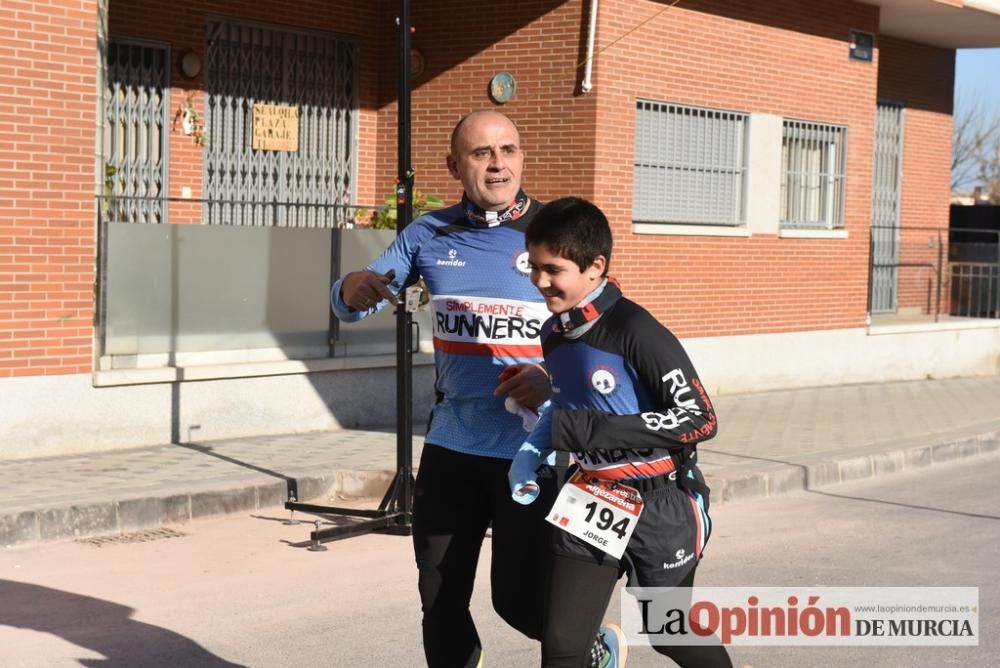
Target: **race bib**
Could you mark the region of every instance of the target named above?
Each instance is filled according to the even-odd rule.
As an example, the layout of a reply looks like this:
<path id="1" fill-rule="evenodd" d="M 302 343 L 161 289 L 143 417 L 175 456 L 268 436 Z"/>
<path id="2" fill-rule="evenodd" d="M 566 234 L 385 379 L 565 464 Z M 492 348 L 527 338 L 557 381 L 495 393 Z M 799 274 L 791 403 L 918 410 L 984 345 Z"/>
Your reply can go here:
<path id="1" fill-rule="evenodd" d="M 581 470 L 577 470 L 562 488 L 547 518 L 548 522 L 611 555 L 620 559 L 638 522 L 644 503 L 638 491 L 633 488 L 613 482 L 597 480 Z"/>

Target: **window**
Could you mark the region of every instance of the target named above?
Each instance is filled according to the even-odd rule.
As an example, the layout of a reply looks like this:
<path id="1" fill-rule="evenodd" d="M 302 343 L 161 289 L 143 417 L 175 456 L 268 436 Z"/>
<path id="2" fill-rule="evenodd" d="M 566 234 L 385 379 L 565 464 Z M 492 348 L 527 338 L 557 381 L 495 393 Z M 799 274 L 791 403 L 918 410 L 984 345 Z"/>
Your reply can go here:
<path id="1" fill-rule="evenodd" d="M 633 187 L 633 221 L 639 222 L 673 223 L 711 225 L 739 225 L 745 221 L 744 204 L 747 114 L 639 100 L 636 113 L 634 178 Z"/>
<path id="2" fill-rule="evenodd" d="M 207 21 L 205 116 L 204 191 L 203 223 L 217 225 L 331 228 L 349 221 L 353 210 L 341 206 L 353 201 L 355 190 L 359 65 L 359 41 L 353 36 L 221 18 Z M 253 149 L 253 105 L 258 103 L 296 107 L 299 143 L 295 151 Z"/>
<path id="3" fill-rule="evenodd" d="M 112 38 L 107 47 L 103 144 L 102 156 L 105 166 L 103 190 L 105 198 L 101 208 L 103 217 L 110 222 L 145 223 L 166 223 L 167 161 L 166 133 L 170 63 L 169 52 L 166 46 L 139 40 Z"/>
<path id="4" fill-rule="evenodd" d="M 844 201 L 846 128 L 841 126 L 786 119 L 783 123 L 781 201 L 781 227 L 788 229 L 831 229 L 844 227 Z"/>

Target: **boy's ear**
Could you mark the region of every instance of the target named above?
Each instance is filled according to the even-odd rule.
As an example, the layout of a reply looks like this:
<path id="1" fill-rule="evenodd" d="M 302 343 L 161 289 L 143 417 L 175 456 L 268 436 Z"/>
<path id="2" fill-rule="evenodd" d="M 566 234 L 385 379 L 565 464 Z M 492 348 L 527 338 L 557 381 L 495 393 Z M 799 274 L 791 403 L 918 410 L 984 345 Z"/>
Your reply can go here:
<path id="1" fill-rule="evenodd" d="M 594 260 L 588 269 L 588 273 L 591 281 L 595 281 L 601 278 L 604 274 L 607 266 L 607 262 L 605 256 L 599 254 Z"/>

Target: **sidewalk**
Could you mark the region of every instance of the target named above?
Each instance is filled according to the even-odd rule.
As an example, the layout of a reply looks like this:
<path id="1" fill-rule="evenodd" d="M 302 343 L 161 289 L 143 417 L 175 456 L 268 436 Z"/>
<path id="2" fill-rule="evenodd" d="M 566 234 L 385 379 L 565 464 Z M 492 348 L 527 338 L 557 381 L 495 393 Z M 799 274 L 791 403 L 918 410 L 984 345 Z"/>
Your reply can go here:
<path id="1" fill-rule="evenodd" d="M 390 431 L 344 430 L 149 447 L 124 451 L 0 463 L 0 546 L 129 532 L 221 513 L 245 512 L 282 504 L 292 489 L 300 500 L 336 504 L 341 497 L 381 497 L 395 469 L 395 434 Z M 700 464 L 712 488 L 713 503 L 778 494 L 993 452 L 1000 452 L 1000 376 L 827 387 L 717 397 L 720 435 L 700 448 Z M 418 462 L 423 439 L 414 438 L 414 463 Z"/>

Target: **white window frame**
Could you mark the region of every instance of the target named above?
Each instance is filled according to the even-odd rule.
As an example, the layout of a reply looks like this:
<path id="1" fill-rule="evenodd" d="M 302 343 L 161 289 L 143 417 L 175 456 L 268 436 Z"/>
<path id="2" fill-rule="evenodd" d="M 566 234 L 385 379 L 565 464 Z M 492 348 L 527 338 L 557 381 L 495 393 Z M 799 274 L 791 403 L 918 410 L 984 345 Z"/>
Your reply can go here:
<path id="1" fill-rule="evenodd" d="M 843 228 L 845 223 L 846 162 L 847 130 L 846 126 L 787 118 L 783 118 L 782 127 L 780 216 L 779 223 L 782 231 L 805 230 L 838 230 Z"/>

